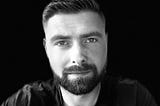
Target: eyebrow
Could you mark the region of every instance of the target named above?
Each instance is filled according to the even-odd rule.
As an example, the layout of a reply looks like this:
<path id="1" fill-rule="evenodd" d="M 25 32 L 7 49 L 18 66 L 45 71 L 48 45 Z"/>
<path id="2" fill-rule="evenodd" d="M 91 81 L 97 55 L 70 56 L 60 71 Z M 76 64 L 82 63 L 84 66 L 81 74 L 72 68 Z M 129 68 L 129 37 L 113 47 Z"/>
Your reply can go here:
<path id="1" fill-rule="evenodd" d="M 71 39 L 72 36 L 71 35 L 67 35 L 57 34 L 58 35 L 54 35 L 51 39 L 50 41 L 53 42 L 57 40 L 60 40 Z M 102 38 L 102 34 L 99 32 L 89 32 L 91 33 L 82 34 L 81 33 L 80 38 L 86 38 L 94 36 L 101 38 Z"/>
<path id="2" fill-rule="evenodd" d="M 53 42 L 57 40 L 59 40 L 64 39 L 62 40 L 67 39 L 71 39 L 71 36 L 67 36 L 69 35 L 65 36 L 67 35 L 56 34 L 58 35 L 54 35 L 51 39 L 50 41 Z"/>
<path id="3" fill-rule="evenodd" d="M 102 34 L 99 32 L 91 32 L 89 33 L 80 35 L 80 38 L 86 38 L 94 36 L 101 38 L 102 38 Z"/>

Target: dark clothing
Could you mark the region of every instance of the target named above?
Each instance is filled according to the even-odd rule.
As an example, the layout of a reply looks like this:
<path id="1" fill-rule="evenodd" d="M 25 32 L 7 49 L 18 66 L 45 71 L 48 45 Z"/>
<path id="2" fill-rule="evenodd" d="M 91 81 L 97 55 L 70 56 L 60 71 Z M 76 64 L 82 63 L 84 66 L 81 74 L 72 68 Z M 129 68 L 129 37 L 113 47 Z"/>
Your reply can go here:
<path id="1" fill-rule="evenodd" d="M 119 78 L 112 77 L 108 77 L 103 81 L 102 81 L 100 94 L 98 100 L 96 104 L 96 106 L 157 106 L 153 98 L 147 89 L 141 85 L 141 84 L 134 80 L 131 80 L 127 79 L 123 80 Z M 42 82 L 38 81 L 34 83 L 25 85 L 25 86 L 16 93 L 9 98 L 0 105 L 3 106 L 63 106 L 63 99 L 59 87 L 53 83 L 53 80 L 50 80 L 46 82 Z"/>

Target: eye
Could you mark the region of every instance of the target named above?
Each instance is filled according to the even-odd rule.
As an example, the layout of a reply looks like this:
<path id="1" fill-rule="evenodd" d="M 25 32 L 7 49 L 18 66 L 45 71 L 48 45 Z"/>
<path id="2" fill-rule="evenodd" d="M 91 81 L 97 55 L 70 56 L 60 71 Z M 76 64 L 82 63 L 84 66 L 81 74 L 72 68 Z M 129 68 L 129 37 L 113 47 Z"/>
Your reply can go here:
<path id="1" fill-rule="evenodd" d="M 59 41 L 54 44 L 57 46 L 68 46 L 69 44 L 69 42 L 65 41 Z"/>
<path id="2" fill-rule="evenodd" d="M 87 38 L 85 42 L 86 43 L 94 43 L 98 41 L 98 39 L 94 38 Z"/>

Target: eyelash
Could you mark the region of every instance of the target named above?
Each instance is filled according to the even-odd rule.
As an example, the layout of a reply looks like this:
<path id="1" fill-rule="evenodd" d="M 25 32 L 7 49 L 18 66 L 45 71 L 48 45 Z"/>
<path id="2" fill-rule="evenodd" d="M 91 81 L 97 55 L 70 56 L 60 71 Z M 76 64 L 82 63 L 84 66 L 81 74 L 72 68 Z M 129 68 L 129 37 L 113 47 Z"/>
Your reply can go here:
<path id="1" fill-rule="evenodd" d="M 71 42 L 67 41 L 61 40 L 63 41 L 59 41 L 55 43 L 55 45 L 60 46 L 69 46 L 71 44 L 69 43 Z M 95 43 L 99 40 L 96 38 L 87 38 L 86 41 L 85 39 L 83 43 L 86 43 L 84 44 L 89 43 Z"/>
<path id="2" fill-rule="evenodd" d="M 93 38 L 89 38 L 84 42 L 87 43 L 96 43 L 98 40 L 99 39 Z M 87 42 L 89 41 L 87 40 L 93 40 L 91 41 Z"/>
<path id="3" fill-rule="evenodd" d="M 59 41 L 54 44 L 58 46 L 68 45 L 69 43 L 66 41 Z"/>

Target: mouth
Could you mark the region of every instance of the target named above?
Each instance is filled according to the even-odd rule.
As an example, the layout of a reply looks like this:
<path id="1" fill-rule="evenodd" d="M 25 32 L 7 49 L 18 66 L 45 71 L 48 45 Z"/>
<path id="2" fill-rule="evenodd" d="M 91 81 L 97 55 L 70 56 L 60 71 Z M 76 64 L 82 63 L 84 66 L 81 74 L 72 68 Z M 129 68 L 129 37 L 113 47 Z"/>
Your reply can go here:
<path id="1" fill-rule="evenodd" d="M 93 76 L 93 72 L 90 70 L 86 70 L 88 71 L 79 71 L 67 72 L 68 76 L 69 79 L 72 80 L 79 78 L 84 78 Z"/>
<path id="2" fill-rule="evenodd" d="M 64 73 L 71 74 L 86 74 L 92 71 L 88 70 L 84 70 L 86 71 L 69 71 Z"/>

